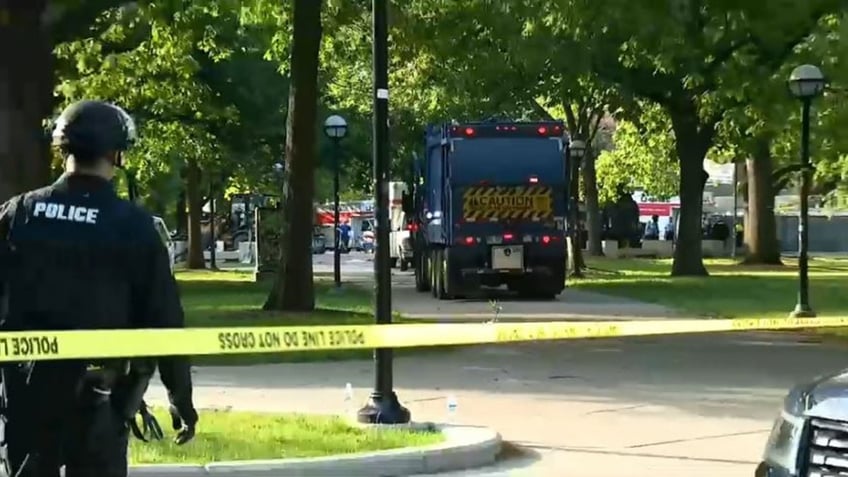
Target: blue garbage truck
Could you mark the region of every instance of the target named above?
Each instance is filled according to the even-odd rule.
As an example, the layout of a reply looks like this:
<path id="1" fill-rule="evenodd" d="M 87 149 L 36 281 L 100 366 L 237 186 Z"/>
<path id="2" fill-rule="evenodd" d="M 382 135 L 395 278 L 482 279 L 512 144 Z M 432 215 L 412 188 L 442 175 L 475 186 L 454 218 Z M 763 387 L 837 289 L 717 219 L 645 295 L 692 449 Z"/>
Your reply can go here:
<path id="1" fill-rule="evenodd" d="M 472 295 L 483 287 L 506 287 L 522 296 L 549 300 L 564 290 L 566 271 L 566 221 L 568 205 L 568 139 L 563 123 L 558 121 L 532 122 L 490 122 L 431 125 L 427 127 L 424 154 L 413 157 L 413 186 L 405 204 L 409 212 L 416 287 L 418 291 L 430 291 L 436 298 L 446 300 Z"/>

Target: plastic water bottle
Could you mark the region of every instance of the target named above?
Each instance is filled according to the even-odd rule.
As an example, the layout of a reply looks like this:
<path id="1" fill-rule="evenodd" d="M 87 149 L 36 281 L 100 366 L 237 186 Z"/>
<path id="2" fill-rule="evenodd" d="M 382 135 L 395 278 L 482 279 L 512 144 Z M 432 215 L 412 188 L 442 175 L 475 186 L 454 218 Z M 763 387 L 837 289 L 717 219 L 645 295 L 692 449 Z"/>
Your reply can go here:
<path id="1" fill-rule="evenodd" d="M 345 384 L 344 396 L 345 416 L 351 417 L 353 412 L 353 407 L 352 409 L 353 403 L 354 391 L 351 383 L 349 382 Z"/>
<path id="2" fill-rule="evenodd" d="M 450 424 L 454 424 L 456 421 L 456 417 L 458 405 L 456 397 L 454 395 L 450 395 L 447 399 L 446 406 L 447 404 L 447 422 Z"/>

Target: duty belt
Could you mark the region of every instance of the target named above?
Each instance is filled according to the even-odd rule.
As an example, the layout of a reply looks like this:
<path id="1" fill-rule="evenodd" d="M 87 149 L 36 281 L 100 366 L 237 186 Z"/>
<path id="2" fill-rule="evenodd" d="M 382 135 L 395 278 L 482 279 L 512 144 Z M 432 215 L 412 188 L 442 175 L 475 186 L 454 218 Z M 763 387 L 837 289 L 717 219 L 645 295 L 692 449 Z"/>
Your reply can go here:
<path id="1" fill-rule="evenodd" d="M 77 396 L 82 398 L 86 392 L 91 392 L 95 398 L 101 398 L 108 399 L 120 377 L 126 375 L 129 370 L 129 361 L 120 361 L 122 362 L 98 363 L 93 363 L 88 365 L 84 374 L 78 385 Z"/>

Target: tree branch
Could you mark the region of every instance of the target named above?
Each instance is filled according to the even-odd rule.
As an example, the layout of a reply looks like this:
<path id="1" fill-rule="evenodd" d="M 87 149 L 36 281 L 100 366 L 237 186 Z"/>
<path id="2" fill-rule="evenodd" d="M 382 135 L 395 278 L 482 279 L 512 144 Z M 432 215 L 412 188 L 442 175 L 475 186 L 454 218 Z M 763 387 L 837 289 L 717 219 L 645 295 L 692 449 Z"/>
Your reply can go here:
<path id="1" fill-rule="evenodd" d="M 812 32 L 824 16 L 839 10 L 841 3 L 837 1 L 827 1 L 819 4 L 817 8 L 813 9 L 812 13 L 802 25 L 799 30 L 782 43 L 773 47 L 765 44 L 757 39 L 752 37 L 752 41 L 757 51 L 755 56 L 757 65 L 771 72 L 782 66 L 788 57 L 793 53 L 795 48 L 805 40 Z"/>
<path id="2" fill-rule="evenodd" d="M 555 119 L 544 107 L 544 106 L 539 103 L 537 99 L 534 98 L 531 102 L 531 106 L 536 113 L 544 119 L 550 121 L 556 120 Z"/>
<path id="3" fill-rule="evenodd" d="M 604 108 L 600 107 L 592 110 L 591 115 L 594 119 L 594 125 L 592 125 L 590 135 L 588 138 L 588 143 L 591 144 L 594 140 L 596 136 L 602 119 L 605 113 Z"/>
<path id="4" fill-rule="evenodd" d="M 606 63 L 601 60 L 603 55 L 597 54 L 592 56 L 592 69 L 598 76 L 618 85 L 626 93 L 645 98 L 661 105 L 668 105 L 673 93 L 679 91 L 681 87 L 681 82 L 673 76 L 667 73 L 661 73 L 652 68 L 642 67 L 631 68 L 623 66 L 618 61 L 614 64 Z"/>
<path id="5" fill-rule="evenodd" d="M 566 103 L 562 105 L 566 115 L 566 119 L 569 130 L 574 137 L 580 134 L 579 127 L 574 110 L 571 104 Z"/>
<path id="6" fill-rule="evenodd" d="M 718 43 L 725 43 L 722 45 L 717 45 L 715 49 L 716 52 L 711 61 L 707 63 L 702 72 L 702 76 L 705 78 L 705 82 L 709 82 L 713 86 L 715 83 L 715 78 L 717 70 L 731 59 L 736 52 L 749 45 L 753 44 L 753 38 L 747 34 L 744 38 L 729 40 L 724 37 Z"/>
<path id="7" fill-rule="evenodd" d="M 74 2 L 64 2 L 50 1 L 43 17 L 43 25 L 52 33 L 54 41 L 58 44 L 76 39 L 84 36 L 101 14 L 108 10 L 122 5 L 126 8 L 137 8 L 137 2 L 126 2 L 122 0 L 86 0 Z"/>
<path id="8" fill-rule="evenodd" d="M 800 171 L 805 167 L 800 164 L 790 164 L 792 165 L 785 166 L 774 171 L 772 175 L 772 183 L 775 187 L 774 191 L 780 191 L 785 187 L 792 178 L 792 174 Z"/>

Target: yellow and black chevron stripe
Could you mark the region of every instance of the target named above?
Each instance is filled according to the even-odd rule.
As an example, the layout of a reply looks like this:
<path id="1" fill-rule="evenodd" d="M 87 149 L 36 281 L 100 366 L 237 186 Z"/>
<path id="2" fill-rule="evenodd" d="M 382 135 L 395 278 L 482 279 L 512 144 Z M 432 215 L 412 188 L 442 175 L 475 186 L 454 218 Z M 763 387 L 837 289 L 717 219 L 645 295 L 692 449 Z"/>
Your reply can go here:
<path id="1" fill-rule="evenodd" d="M 504 220 L 508 219 L 534 221 L 551 220 L 553 216 L 553 192 L 550 186 L 529 185 L 527 186 L 509 186 L 505 187 L 491 186 L 476 186 L 470 187 L 463 193 L 463 219 L 468 222 L 483 222 Z"/>

